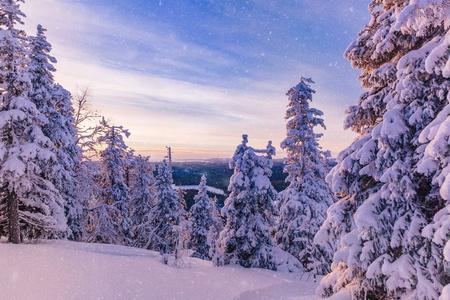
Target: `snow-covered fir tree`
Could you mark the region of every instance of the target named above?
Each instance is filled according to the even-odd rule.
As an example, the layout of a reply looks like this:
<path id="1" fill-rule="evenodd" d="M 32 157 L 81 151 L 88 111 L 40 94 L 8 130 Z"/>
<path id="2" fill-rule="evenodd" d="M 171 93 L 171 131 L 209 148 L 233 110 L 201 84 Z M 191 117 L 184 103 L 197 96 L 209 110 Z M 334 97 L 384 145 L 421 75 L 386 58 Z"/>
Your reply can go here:
<path id="1" fill-rule="evenodd" d="M 50 55 L 51 47 L 45 36 L 45 29 L 38 25 L 37 30 L 37 35 L 34 37 L 30 37 L 30 65 L 29 69 L 32 86 L 32 90 L 30 98 L 36 106 L 39 111 L 46 117 L 46 122 L 43 127 L 43 133 L 50 139 L 54 146 L 53 150 L 58 160 L 59 168 L 50 174 L 46 174 L 47 179 L 51 180 L 54 185 L 61 193 L 65 201 L 65 212 L 68 224 L 68 229 L 67 236 L 71 239 L 80 240 L 82 236 L 81 215 L 82 217 L 82 207 L 76 198 L 76 171 L 79 166 L 79 159 L 81 155 L 80 149 L 76 145 L 76 131 L 74 127 L 73 111 L 70 93 L 61 86 L 55 83 L 52 72 L 56 71 L 52 63 L 56 63 L 56 59 Z"/>
<path id="2" fill-rule="evenodd" d="M 158 173 L 156 177 L 156 189 L 157 193 L 156 198 L 156 203 L 151 212 L 151 221 L 150 225 L 151 231 L 148 238 L 147 248 L 155 251 L 159 251 L 162 254 L 173 254 L 179 237 L 178 231 L 174 230 L 174 226 L 180 225 L 183 220 L 182 216 L 184 209 L 182 206 L 178 192 L 174 189 L 173 184 L 171 158 L 170 149 L 169 151 L 169 158 L 164 160 L 158 167 Z"/>
<path id="3" fill-rule="evenodd" d="M 211 230 L 215 230 L 218 222 L 214 214 L 215 204 L 210 198 L 207 193 L 206 177 L 203 174 L 198 189 L 198 193 L 194 198 L 194 205 L 190 208 L 189 220 L 191 224 L 190 246 L 193 251 L 192 256 L 203 259 L 210 259 L 209 251 L 211 246 L 208 242 L 208 237 Z"/>
<path id="4" fill-rule="evenodd" d="M 222 231 L 224 226 L 222 218 L 219 211 L 217 207 L 218 203 L 218 198 L 215 196 L 213 199 L 214 206 L 213 209 L 213 214 L 215 222 L 210 228 L 208 234 L 207 242 L 209 246 L 209 256 L 212 260 L 216 255 L 217 249 L 217 240 L 218 242 L 220 232 Z"/>
<path id="5" fill-rule="evenodd" d="M 60 193 L 49 180 L 41 176 L 42 173 L 48 174 L 60 168 L 58 160 L 52 150 L 54 146 L 50 140 L 42 131 L 45 122 L 45 118 L 30 99 L 33 88 L 30 79 L 27 67 L 30 63 L 26 46 L 27 38 L 24 32 L 16 28 L 17 24 L 22 24 L 21 18 L 25 16 L 20 10 L 19 1 L 9 0 L 2 0 L 0 4 L 0 95 L 1 102 L 0 113 L 0 177 L 1 187 L 0 210 L 0 231 L 2 235 L 7 235 L 11 243 L 19 243 L 23 237 L 34 238 L 55 236 L 66 230 L 66 221 L 63 208 L 64 202 Z"/>
<path id="6" fill-rule="evenodd" d="M 330 210 L 325 225 L 330 231 L 329 240 L 334 239 L 337 232 L 348 232 L 341 236 L 339 247 L 335 255 L 331 273 L 322 280 L 318 292 L 322 296 L 344 291 L 359 299 L 397 299 L 402 298 L 423 299 L 438 299 L 444 284 L 448 284 L 448 264 L 442 259 L 444 247 L 449 237 L 448 232 L 444 238 L 431 240 L 433 230 L 426 230 L 423 237 L 421 231 L 427 224 L 438 227 L 449 201 L 445 198 L 448 187 L 448 125 L 431 126 L 436 119 L 448 119 L 448 114 L 441 115 L 449 103 L 450 72 L 449 57 L 449 20 L 450 4 L 447 0 L 427 1 L 387 1 L 373 0 L 369 7 L 373 19 L 360 34 L 358 39 L 350 45 L 345 54 L 355 68 L 361 69 L 360 83 L 369 91 L 361 96 L 357 105 L 348 108 L 345 127 L 357 132 L 360 136 L 338 156 L 338 164 L 329 175 L 333 190 L 342 198 Z"/>
<path id="7" fill-rule="evenodd" d="M 238 146 L 229 165 L 234 171 L 228 189 L 230 193 L 221 212 L 227 219 L 225 227 L 220 233 L 216 253 L 213 258 L 213 263 L 218 266 L 232 264 L 238 264 L 245 267 L 253 267 L 277 270 L 280 260 L 279 254 L 281 250 L 275 245 L 269 232 L 270 227 L 274 225 L 273 215 L 279 214 L 274 204 L 277 194 L 269 179 L 272 173 L 271 169 L 273 164 L 269 152 L 267 157 L 257 155 L 254 149 L 248 146 L 247 135 L 244 135 L 242 144 Z M 269 150 L 273 152 L 273 147 Z"/>
<path id="8" fill-rule="evenodd" d="M 100 163 L 102 168 L 102 172 L 99 184 L 100 190 L 100 195 L 97 206 L 91 211 L 95 212 L 97 220 L 97 227 L 93 233 L 95 236 L 91 235 L 90 240 L 101 243 L 124 244 L 129 242 L 129 232 L 131 224 L 130 220 L 129 211 L 130 200 L 129 189 L 125 183 L 124 172 L 124 168 L 127 164 L 128 152 L 128 147 L 125 143 L 123 138 L 131 134 L 121 126 L 115 126 L 111 125 L 103 119 L 102 126 L 106 129 L 105 134 L 99 137 L 99 141 L 105 144 L 106 148 L 100 152 Z"/>
<path id="9" fill-rule="evenodd" d="M 323 135 L 313 132 L 316 126 L 325 127 L 323 121 L 320 117 L 323 113 L 319 110 L 310 107 L 309 103 L 315 92 L 309 85 L 314 82 L 310 79 L 301 78 L 300 83 L 287 92 L 288 102 L 286 118 L 287 137 L 281 144 L 281 148 L 286 150 L 287 156 L 284 172 L 288 173 L 286 180 L 290 185 L 279 194 L 280 214 L 276 227 L 274 240 L 280 248 L 290 253 L 299 260 L 306 271 L 315 274 L 325 274 L 329 271 L 334 247 L 326 242 L 319 245 L 314 244 L 314 237 L 325 219 L 328 207 L 335 202 L 334 196 L 325 180 L 326 173 L 326 158 L 317 141 Z"/>
<path id="10" fill-rule="evenodd" d="M 131 200 L 131 222 L 132 226 L 131 229 L 133 240 L 133 245 L 141 248 L 145 247 L 148 241 L 148 237 L 151 230 L 150 223 L 151 220 L 150 215 L 152 209 L 155 205 L 156 197 L 155 180 L 153 173 L 155 169 L 154 165 L 150 163 L 150 157 L 144 157 L 139 155 L 134 158 L 133 168 L 131 172 L 130 196 Z"/>

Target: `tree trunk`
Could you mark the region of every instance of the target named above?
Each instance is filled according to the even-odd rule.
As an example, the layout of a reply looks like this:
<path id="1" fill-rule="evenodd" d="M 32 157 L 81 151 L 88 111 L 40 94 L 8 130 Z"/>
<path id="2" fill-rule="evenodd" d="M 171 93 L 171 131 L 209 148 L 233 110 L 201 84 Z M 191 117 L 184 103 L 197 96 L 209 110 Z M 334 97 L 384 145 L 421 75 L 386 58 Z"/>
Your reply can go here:
<path id="1" fill-rule="evenodd" d="M 19 218 L 18 199 L 14 192 L 10 192 L 12 193 L 8 193 L 8 208 L 9 230 L 9 242 L 10 242 L 14 244 L 19 244 L 20 242 L 20 237 Z"/>

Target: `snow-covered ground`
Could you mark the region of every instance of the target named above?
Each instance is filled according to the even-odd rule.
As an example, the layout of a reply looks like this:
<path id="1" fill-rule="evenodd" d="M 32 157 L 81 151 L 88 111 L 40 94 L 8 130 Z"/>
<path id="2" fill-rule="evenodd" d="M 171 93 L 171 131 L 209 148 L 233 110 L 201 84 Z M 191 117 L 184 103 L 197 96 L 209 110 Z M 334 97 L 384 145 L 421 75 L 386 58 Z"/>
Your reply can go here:
<path id="1" fill-rule="evenodd" d="M 226 195 L 224 191 L 218 188 L 213 187 L 209 186 L 206 186 L 208 192 L 210 192 L 214 194 L 225 196 Z M 192 185 L 174 186 L 176 185 L 172 186 L 176 189 L 187 190 L 198 190 L 198 185 Z"/>
<path id="2" fill-rule="evenodd" d="M 292 274 L 259 269 L 247 269 L 235 266 L 215 267 L 209 262 L 187 257 L 183 259 L 182 267 L 173 267 L 162 264 L 158 253 L 130 247 L 110 245 L 77 243 L 65 241 L 42 241 L 37 244 L 12 245 L 2 241 L 0 245 L 0 299 L 7 299 L 176 299 L 298 299 L 304 300 L 319 299 L 313 295 L 317 284 L 305 276 L 301 279 L 299 274 Z"/>

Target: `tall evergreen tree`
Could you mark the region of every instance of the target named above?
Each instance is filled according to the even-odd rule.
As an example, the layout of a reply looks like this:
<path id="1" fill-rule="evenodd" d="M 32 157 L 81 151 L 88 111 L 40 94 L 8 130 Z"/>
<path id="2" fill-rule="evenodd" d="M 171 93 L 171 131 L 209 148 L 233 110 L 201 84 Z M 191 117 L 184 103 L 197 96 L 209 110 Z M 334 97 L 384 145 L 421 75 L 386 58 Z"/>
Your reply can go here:
<path id="1" fill-rule="evenodd" d="M 210 230 L 214 230 L 217 225 L 218 219 L 217 221 L 214 214 L 215 204 L 207 194 L 206 178 L 203 174 L 198 189 L 198 193 L 194 198 L 194 205 L 190 208 L 189 220 L 191 224 L 190 246 L 193 251 L 192 256 L 203 259 L 210 259 L 209 250 L 210 250 L 210 246 L 208 242 L 208 238 Z"/>
<path id="2" fill-rule="evenodd" d="M 65 213 L 68 223 L 68 237 L 75 240 L 80 240 L 82 236 L 81 215 L 82 217 L 82 206 L 77 200 L 75 195 L 77 182 L 76 177 L 76 171 L 79 166 L 80 150 L 76 145 L 76 131 L 73 124 L 74 123 L 73 112 L 70 93 L 59 85 L 55 84 L 52 72 L 56 71 L 52 63 L 56 63 L 56 59 L 49 54 L 51 50 L 51 46 L 47 41 L 45 35 L 45 29 L 38 25 L 37 30 L 37 35 L 34 37 L 30 37 L 30 65 L 29 69 L 32 86 L 32 90 L 30 98 L 36 106 L 39 111 L 46 117 L 46 123 L 43 127 L 43 133 L 50 139 L 54 146 L 53 150 L 58 160 L 59 168 L 51 174 L 47 174 L 47 179 L 51 180 L 54 185 L 61 193 L 65 201 Z"/>
<path id="3" fill-rule="evenodd" d="M 130 202 L 129 189 L 125 184 L 124 171 L 124 167 L 128 164 L 127 160 L 128 156 L 128 147 L 124 141 L 123 136 L 127 137 L 131 134 L 121 126 L 114 126 L 109 124 L 103 118 L 102 125 L 105 129 L 105 134 L 99 137 L 99 141 L 105 144 L 106 148 L 100 152 L 100 163 L 102 167 L 102 172 L 99 185 L 100 187 L 100 194 L 98 206 L 91 210 L 95 212 L 97 219 L 97 229 L 92 233 L 96 236 L 91 236 L 90 240 L 103 243 L 122 244 L 128 243 L 129 235 L 129 231 L 131 224 L 129 216 L 129 206 Z"/>
<path id="4" fill-rule="evenodd" d="M 217 245 L 217 252 L 213 259 L 213 263 L 218 266 L 230 264 L 238 264 L 245 267 L 253 267 L 277 270 L 282 259 L 280 255 L 281 251 L 272 240 L 268 229 L 274 225 L 273 216 L 279 213 L 274 205 L 277 195 L 269 179 L 272 173 L 271 168 L 273 164 L 271 158 L 274 148 L 270 146 L 267 157 L 258 156 L 253 148 L 247 146 L 247 136 L 244 134 L 242 144 L 238 146 L 230 163 L 230 168 L 234 169 L 228 189 L 231 193 L 225 201 L 225 205 L 222 210 L 222 214 L 227 218 L 226 224 L 220 235 Z"/>
<path id="5" fill-rule="evenodd" d="M 133 242 L 134 246 L 142 248 L 146 246 L 148 240 L 148 236 L 151 229 L 150 225 L 151 217 L 150 212 L 155 205 L 156 199 L 155 179 L 153 175 L 154 165 L 150 163 L 149 158 L 140 155 L 134 158 L 133 168 L 131 172 L 131 181 L 130 194 L 132 207 L 131 210 L 131 218 Z"/>
<path id="6" fill-rule="evenodd" d="M 314 83 L 311 79 L 301 78 L 300 83 L 287 92 L 289 102 L 286 114 L 287 126 L 287 137 L 281 144 L 281 148 L 286 150 L 287 158 L 284 170 L 288 175 L 286 180 L 290 185 L 278 195 L 281 206 L 274 240 L 281 248 L 299 259 L 305 270 L 314 274 L 324 274 L 329 272 L 333 251 L 333 246 L 326 242 L 320 245 L 314 244 L 314 236 L 318 231 L 326 217 L 326 212 L 329 206 L 335 202 L 334 196 L 325 180 L 326 172 L 326 158 L 317 141 L 323 135 L 314 132 L 315 126 L 321 126 L 325 128 L 323 120 L 319 117 L 324 113 L 316 109 L 310 108 L 309 104 L 315 92 L 309 84 Z"/>
<path id="7" fill-rule="evenodd" d="M 445 186 L 447 161 L 438 156 L 424 164 L 424 149 L 435 139 L 423 133 L 449 103 L 450 72 L 448 62 L 450 52 L 448 39 L 450 22 L 448 18 L 450 7 L 449 1 L 385 1 L 373 0 L 369 7 L 372 17 L 371 21 L 348 48 L 345 55 L 352 62 L 352 66 L 361 69 L 360 82 L 368 91 L 361 96 L 357 105 L 348 108 L 345 126 L 360 134 L 357 140 L 339 155 L 338 164 L 328 176 L 333 188 L 342 198 L 331 210 L 327 222 L 331 231 L 349 232 L 340 237 L 340 247 L 335 255 L 331 273 L 322 280 L 318 292 L 324 296 L 341 291 L 351 293 L 355 298 L 378 299 L 394 299 L 410 297 L 416 299 L 437 299 L 448 279 L 445 274 L 442 256 L 444 241 L 430 243 L 430 239 L 420 235 L 424 226 L 431 223 L 436 211 L 441 210 L 447 205 L 439 191 Z M 441 154 L 448 153 L 448 143 Z"/>
<path id="8" fill-rule="evenodd" d="M 63 209 L 63 200 L 59 192 L 50 181 L 42 177 L 42 173 L 50 172 L 58 168 L 58 161 L 51 149 L 55 146 L 43 133 L 44 118 L 29 97 L 32 89 L 27 66 L 30 64 L 25 46 L 27 38 L 24 32 L 16 28 L 16 24 L 22 24 L 21 18 L 25 16 L 20 10 L 18 2 L 23 1 L 3 0 L 0 4 L 0 131 L 1 138 L 0 149 L 0 180 L 1 184 L 0 215 L 1 233 L 9 236 L 10 243 L 19 243 L 24 235 L 29 238 L 53 236 L 66 230 L 66 222 Z"/>
<path id="9" fill-rule="evenodd" d="M 148 249 L 158 251 L 162 254 L 171 254 L 175 252 L 175 247 L 178 241 L 178 233 L 173 226 L 179 226 L 183 220 L 182 216 L 183 208 L 181 204 L 181 200 L 178 193 L 173 187 L 172 169 L 171 160 L 171 155 L 169 149 L 169 159 L 164 159 L 162 163 L 158 166 L 158 173 L 156 177 L 156 185 L 157 197 L 156 203 L 151 212 L 151 225 L 152 230 L 149 235 L 148 244 Z"/>

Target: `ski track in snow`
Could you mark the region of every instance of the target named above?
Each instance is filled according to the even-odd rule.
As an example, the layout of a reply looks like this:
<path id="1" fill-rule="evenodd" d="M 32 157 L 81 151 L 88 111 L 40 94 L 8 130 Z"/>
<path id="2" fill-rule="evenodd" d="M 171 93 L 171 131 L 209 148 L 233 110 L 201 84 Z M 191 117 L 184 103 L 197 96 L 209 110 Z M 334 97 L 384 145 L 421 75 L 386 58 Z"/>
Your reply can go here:
<path id="1" fill-rule="evenodd" d="M 37 300 L 44 299 L 179 299 L 292 299 L 303 300 L 320 299 L 313 295 L 318 284 L 306 275 L 301 278 L 299 274 L 286 273 L 260 269 L 247 269 L 237 266 L 213 267 L 211 262 L 188 257 L 183 258 L 183 264 L 179 267 L 173 267 L 162 264 L 159 253 L 130 247 L 111 245 L 78 243 L 66 241 L 42 241 L 36 244 L 11 245 L 3 240 L 0 244 L 0 279 L 2 283 L 0 299 L 33 299 Z"/>

